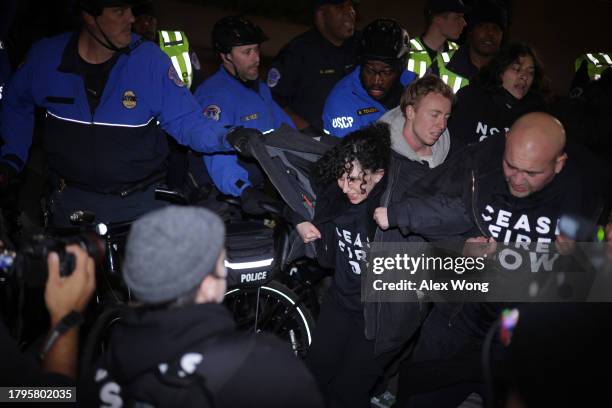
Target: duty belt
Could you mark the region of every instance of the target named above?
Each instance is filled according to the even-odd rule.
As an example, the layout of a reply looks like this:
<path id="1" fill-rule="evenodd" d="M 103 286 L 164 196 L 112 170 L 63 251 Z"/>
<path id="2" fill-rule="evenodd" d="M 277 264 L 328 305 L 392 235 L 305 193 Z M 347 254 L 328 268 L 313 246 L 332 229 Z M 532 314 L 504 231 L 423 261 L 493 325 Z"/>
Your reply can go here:
<path id="1" fill-rule="evenodd" d="M 117 188 L 107 192 L 100 191 L 83 184 L 69 181 L 64 178 L 58 178 L 57 187 L 58 191 L 61 192 L 67 187 L 72 187 L 86 191 L 101 194 L 105 194 L 116 195 L 122 197 L 126 197 L 138 191 L 144 191 L 150 186 L 165 180 L 166 174 L 165 170 L 163 171 L 157 172 L 141 180 L 123 185 Z"/>

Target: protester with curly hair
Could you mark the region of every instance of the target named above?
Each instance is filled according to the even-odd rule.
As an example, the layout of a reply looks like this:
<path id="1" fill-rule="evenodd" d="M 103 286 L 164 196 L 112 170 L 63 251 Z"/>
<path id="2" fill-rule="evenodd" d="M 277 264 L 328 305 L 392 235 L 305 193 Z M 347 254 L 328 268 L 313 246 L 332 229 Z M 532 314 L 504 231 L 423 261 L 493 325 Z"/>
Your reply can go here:
<path id="1" fill-rule="evenodd" d="M 351 133 L 315 163 L 312 173 L 317 191 L 316 213 L 313 221 L 299 223 L 296 228 L 305 243 L 316 241 L 318 263 L 335 270 L 332 282 L 322 306 L 307 360 L 308 365 L 319 384 L 329 407 L 367 407 L 370 399 L 369 393 L 384 370 L 386 359 L 374 357 L 374 341 L 365 338 L 363 305 L 361 301 L 361 280 L 365 270 L 366 255 L 376 229 L 372 214 L 379 203 L 387 181 L 385 175 L 391 155 L 389 130 L 386 124 L 373 124 Z"/>
<path id="2" fill-rule="evenodd" d="M 457 92 L 457 104 L 449 123 L 449 129 L 452 140 L 452 152 L 456 151 L 467 144 L 479 142 L 490 136 L 499 134 L 504 135 L 518 117 L 530 112 L 539 111 L 546 111 L 546 103 L 548 91 L 542 65 L 531 47 L 522 43 L 513 43 L 502 49 L 487 66 L 482 69 L 476 81 Z"/>

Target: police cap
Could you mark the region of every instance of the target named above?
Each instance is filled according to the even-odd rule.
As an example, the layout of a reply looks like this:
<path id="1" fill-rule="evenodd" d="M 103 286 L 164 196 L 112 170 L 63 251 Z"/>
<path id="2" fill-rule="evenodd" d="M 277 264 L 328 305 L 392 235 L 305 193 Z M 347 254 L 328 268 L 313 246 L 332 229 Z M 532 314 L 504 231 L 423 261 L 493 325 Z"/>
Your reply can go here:
<path id="1" fill-rule="evenodd" d="M 260 44 L 269 39 L 260 27 L 248 20 L 239 16 L 227 16 L 217 21 L 214 26 L 212 32 L 212 43 L 215 50 L 220 53 L 229 53 L 233 47 L 238 46 L 256 44 Z"/>

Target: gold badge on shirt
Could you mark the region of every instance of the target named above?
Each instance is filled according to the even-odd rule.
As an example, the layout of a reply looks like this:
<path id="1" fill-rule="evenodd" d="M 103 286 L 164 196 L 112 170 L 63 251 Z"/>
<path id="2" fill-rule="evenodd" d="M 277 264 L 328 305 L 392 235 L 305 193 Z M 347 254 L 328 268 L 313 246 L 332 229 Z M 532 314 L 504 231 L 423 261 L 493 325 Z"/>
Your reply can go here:
<path id="1" fill-rule="evenodd" d="M 129 90 L 124 92 L 122 99 L 123 106 L 128 109 L 132 109 L 136 107 L 137 102 L 137 98 L 134 92 Z"/>

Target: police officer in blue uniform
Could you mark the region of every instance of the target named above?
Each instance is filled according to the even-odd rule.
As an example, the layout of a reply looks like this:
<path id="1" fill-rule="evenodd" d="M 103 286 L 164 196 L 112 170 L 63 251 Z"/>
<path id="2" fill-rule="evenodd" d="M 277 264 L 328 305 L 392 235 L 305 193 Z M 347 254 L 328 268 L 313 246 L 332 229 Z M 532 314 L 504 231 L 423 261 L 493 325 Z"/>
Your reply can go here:
<path id="1" fill-rule="evenodd" d="M 0 113 L 2 108 L 2 102 L 4 90 L 12 71 L 6 44 L 5 41 L 15 14 L 17 5 L 15 0 L 5 1 L 0 4 Z M 8 181 L 8 177 L 5 177 L 4 174 L 13 170 L 10 167 L 4 166 L 0 162 L 0 167 L 4 167 L 4 171 L 0 170 L 0 187 Z M 3 144 L 1 130 L 0 132 L 0 145 Z M 1 112 L 0 114 L 0 122 L 1 120 Z"/>
<path id="2" fill-rule="evenodd" d="M 25 63 L 15 73 L 5 92 L 2 121 L 2 132 L 6 142 L 2 149 L 1 161 L 19 172 L 27 159 L 32 137 L 34 108 L 38 106 L 46 110 L 44 145 L 54 186 L 49 205 L 51 225 L 68 226 L 70 215 L 77 210 L 93 211 L 99 221 L 112 222 L 133 219 L 163 204 L 154 197 L 154 181 L 163 175 L 168 148 L 164 130 L 180 143 L 202 152 L 225 151 L 232 149 L 225 139 L 226 130 L 216 123 L 203 119 L 198 103 L 185 87 L 170 60 L 157 46 L 130 32 L 134 19 L 131 8 L 138 0 L 80 0 L 82 27 L 79 32 L 64 34 L 38 42 L 31 49 Z"/>
<path id="3" fill-rule="evenodd" d="M 236 16 L 228 16 L 217 21 L 212 32 L 212 42 L 222 61 L 219 70 L 202 84 L 195 92 L 195 96 L 203 109 L 203 115 L 210 121 L 227 127 L 236 126 L 258 130 L 264 134 L 269 133 L 284 124 L 294 127 L 290 118 L 272 98 L 269 88 L 259 78 L 260 44 L 268 39 L 260 28 L 250 21 Z M 263 175 L 254 163 L 246 163 L 235 154 L 213 154 L 204 156 L 204 163 L 214 183 L 222 193 L 243 198 L 243 209 L 250 194 L 256 194 L 251 187 L 263 181 Z"/>
<path id="4" fill-rule="evenodd" d="M 291 40 L 276 56 L 268 73 L 267 81 L 275 100 L 289 113 L 297 128 L 308 134 L 317 135 L 323 130 L 321 116 L 326 98 L 336 83 L 349 73 L 353 71 L 357 64 L 358 34 L 355 33 L 355 20 L 356 16 L 352 0 L 315 0 L 314 27 Z"/>
<path id="5" fill-rule="evenodd" d="M 325 134 L 341 137 L 379 119 L 386 111 L 399 105 L 401 94 L 404 86 L 408 85 L 417 76 L 412 72 L 404 69 L 410 50 L 410 40 L 407 31 L 401 27 L 399 23 L 391 19 L 378 19 L 371 23 L 363 30 L 359 51 L 360 66 L 336 85 L 327 99 L 322 116 Z"/>

